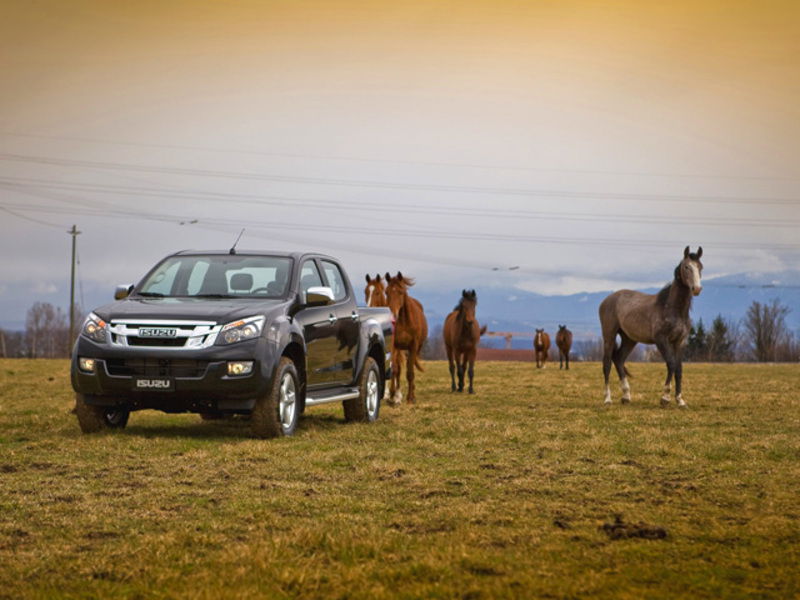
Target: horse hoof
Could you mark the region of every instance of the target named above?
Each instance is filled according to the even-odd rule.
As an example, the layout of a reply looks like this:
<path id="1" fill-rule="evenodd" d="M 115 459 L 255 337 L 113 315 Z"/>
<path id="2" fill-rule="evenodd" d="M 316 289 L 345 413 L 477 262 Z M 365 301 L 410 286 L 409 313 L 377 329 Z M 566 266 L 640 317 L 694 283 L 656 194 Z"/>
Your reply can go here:
<path id="1" fill-rule="evenodd" d="M 662 407 L 666 407 L 669 406 L 670 402 L 671 401 L 667 398 L 662 397 L 660 401 L 660 403 Z"/>
<path id="2" fill-rule="evenodd" d="M 605 399 L 603 403 L 605 407 L 606 406 L 611 406 L 612 402 L 612 400 L 610 399 Z"/>
<path id="3" fill-rule="evenodd" d="M 470 389 L 468 393 L 471 394 L 473 394 L 474 396 L 475 392 L 474 389 Z"/>
<path id="4" fill-rule="evenodd" d="M 621 397 L 621 404 L 628 404 L 632 401 L 630 400 L 632 399 L 623 397 L 622 399 Z"/>

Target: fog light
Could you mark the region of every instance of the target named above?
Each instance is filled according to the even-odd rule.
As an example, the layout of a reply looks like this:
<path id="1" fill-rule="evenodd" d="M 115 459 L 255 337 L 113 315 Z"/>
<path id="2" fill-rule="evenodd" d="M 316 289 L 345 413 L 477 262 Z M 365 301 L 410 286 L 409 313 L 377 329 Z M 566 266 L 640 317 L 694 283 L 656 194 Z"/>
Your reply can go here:
<path id="1" fill-rule="evenodd" d="M 233 361 L 227 363 L 228 375 L 235 376 L 247 375 L 251 373 L 253 368 L 253 361 Z"/>
<path id="2" fill-rule="evenodd" d="M 79 360 L 79 367 L 81 371 L 88 373 L 95 373 L 96 363 L 95 359 L 91 358 L 85 358 L 81 357 Z"/>

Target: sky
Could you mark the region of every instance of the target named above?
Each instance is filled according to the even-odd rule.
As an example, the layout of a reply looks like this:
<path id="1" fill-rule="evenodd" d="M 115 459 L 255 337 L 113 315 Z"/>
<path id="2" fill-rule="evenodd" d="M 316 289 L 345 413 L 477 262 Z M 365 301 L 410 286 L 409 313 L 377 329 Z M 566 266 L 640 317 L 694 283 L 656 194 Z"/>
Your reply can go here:
<path id="1" fill-rule="evenodd" d="M 133 3 L 54 1 L 3 2 L 0 12 L 0 327 L 20 327 L 27 307 L 38 300 L 66 307 L 69 298 L 70 226 L 78 225 L 78 300 L 89 306 L 108 300 L 116 284 L 137 281 L 160 258 L 182 248 L 228 248 L 244 227 L 240 248 L 322 251 L 340 257 L 359 290 L 365 272 L 403 271 L 427 289 L 506 287 L 553 295 L 653 286 L 667 282 L 686 245 L 703 246 L 706 279 L 739 274 L 778 274 L 797 269 L 800 246 L 800 3 L 776 1 L 435 1 L 140 1 Z"/>

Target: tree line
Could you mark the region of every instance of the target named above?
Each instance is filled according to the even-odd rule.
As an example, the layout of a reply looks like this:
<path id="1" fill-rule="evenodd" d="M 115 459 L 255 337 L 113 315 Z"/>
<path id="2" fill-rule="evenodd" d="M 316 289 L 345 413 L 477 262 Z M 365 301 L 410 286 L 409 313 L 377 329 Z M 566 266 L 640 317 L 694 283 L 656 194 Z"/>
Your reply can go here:
<path id="1" fill-rule="evenodd" d="M 800 337 L 787 326 L 786 318 L 792 309 L 775 299 L 767 303 L 753 302 L 742 319 L 738 321 L 716 316 L 708 328 L 702 319 L 692 326 L 685 351 L 686 361 L 731 362 L 735 361 L 792 362 L 800 360 Z M 67 312 L 49 303 L 36 302 L 27 311 L 24 332 L 0 330 L 0 358 L 24 357 L 29 358 L 64 358 L 70 356 L 72 342 L 69 338 L 69 321 Z M 597 361 L 602 359 L 602 340 L 580 340 L 573 345 L 575 360 Z M 444 343 L 440 327 L 436 327 L 425 344 L 424 357 L 430 359 L 445 359 Z M 638 346 L 630 360 L 662 360 L 655 347 Z M 75 322 L 77 331 L 83 320 L 83 310 L 76 308 Z"/>

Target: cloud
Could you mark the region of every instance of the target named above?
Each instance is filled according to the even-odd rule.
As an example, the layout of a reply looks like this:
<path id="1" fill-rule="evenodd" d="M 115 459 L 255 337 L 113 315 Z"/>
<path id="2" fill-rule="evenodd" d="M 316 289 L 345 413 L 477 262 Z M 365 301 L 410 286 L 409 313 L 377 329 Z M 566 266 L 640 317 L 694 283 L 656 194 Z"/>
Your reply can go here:
<path id="1" fill-rule="evenodd" d="M 639 289 L 661 287 L 666 281 L 656 281 L 595 278 L 585 278 L 569 276 L 562 277 L 544 278 L 533 281 L 522 281 L 515 287 L 519 289 L 544 295 L 569 295 L 581 293 L 589 293 L 622 289 Z"/>
<path id="2" fill-rule="evenodd" d="M 37 281 L 31 288 L 31 293 L 35 294 L 46 295 L 50 295 L 54 294 L 58 292 L 58 288 L 53 282 Z"/>

